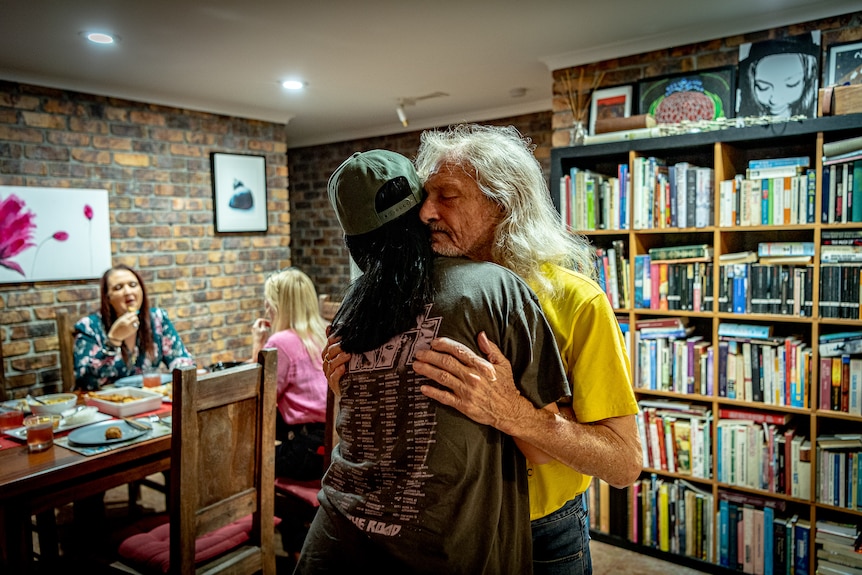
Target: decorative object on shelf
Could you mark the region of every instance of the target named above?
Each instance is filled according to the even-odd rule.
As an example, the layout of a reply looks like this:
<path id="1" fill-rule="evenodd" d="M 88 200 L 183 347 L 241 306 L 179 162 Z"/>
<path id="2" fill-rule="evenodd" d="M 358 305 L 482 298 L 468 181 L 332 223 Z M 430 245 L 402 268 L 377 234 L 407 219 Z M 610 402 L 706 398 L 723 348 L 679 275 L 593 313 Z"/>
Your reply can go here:
<path id="1" fill-rule="evenodd" d="M 665 77 L 642 80 L 638 85 L 638 114 L 652 114 L 659 124 L 672 124 L 684 121 L 713 120 L 720 118 L 733 116 L 734 79 L 735 71 L 733 66 L 670 75 Z"/>
<path id="2" fill-rule="evenodd" d="M 586 131 L 584 127 L 583 122 L 579 121 L 573 122 L 573 126 L 570 130 L 570 137 L 569 146 L 577 146 L 584 145 L 585 141 Z"/>
<path id="3" fill-rule="evenodd" d="M 267 216 L 267 199 L 265 157 L 257 155 L 244 155 L 213 152 L 211 156 L 215 232 L 266 232 L 268 227 Z"/>
<path id="4" fill-rule="evenodd" d="M 862 84 L 862 42 L 858 41 L 829 45 L 828 53 L 827 86 L 842 85 L 855 85 Z"/>
<path id="5" fill-rule="evenodd" d="M 600 117 L 595 120 L 594 125 L 594 135 L 622 131 L 650 128 L 655 127 L 657 123 L 654 117 L 648 114 L 640 114 L 633 116 L 625 116 L 604 118 Z"/>
<path id="6" fill-rule="evenodd" d="M 627 85 L 593 91 L 590 103 L 590 136 L 599 133 L 596 129 L 596 125 L 599 120 L 605 120 L 627 118 L 631 115 L 633 86 Z M 644 125 L 631 127 L 648 127 L 644 121 Z"/>
<path id="7" fill-rule="evenodd" d="M 586 133 L 584 126 L 590 105 L 591 97 L 601 83 L 604 77 L 604 72 L 596 73 L 594 75 L 592 84 L 588 90 L 584 91 L 584 79 L 585 73 L 582 67 L 576 86 L 573 86 L 573 80 L 568 70 L 564 79 L 564 83 L 566 90 L 566 94 L 572 115 L 572 127 L 570 130 L 570 146 L 583 145 Z"/>
<path id="8" fill-rule="evenodd" d="M 809 118 L 816 118 L 818 89 L 820 72 L 820 31 L 816 30 L 805 34 L 786 38 L 739 45 L 739 71 L 736 110 L 736 116 L 752 116 L 769 115 L 783 117 L 799 115 Z"/>

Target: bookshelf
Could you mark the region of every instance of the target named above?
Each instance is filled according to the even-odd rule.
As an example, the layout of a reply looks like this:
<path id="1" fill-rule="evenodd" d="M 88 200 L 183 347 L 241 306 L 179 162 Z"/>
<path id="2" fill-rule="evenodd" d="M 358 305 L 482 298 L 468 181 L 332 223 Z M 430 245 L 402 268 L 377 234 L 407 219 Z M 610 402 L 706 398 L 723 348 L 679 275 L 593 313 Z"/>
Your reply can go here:
<path id="1" fill-rule="evenodd" d="M 643 434 L 645 468 L 638 484 L 609 496 L 596 479 L 590 493 L 592 530 L 599 539 L 716 573 L 755 572 L 749 554 L 774 573 L 792 572 L 787 562 L 799 562 L 796 572 L 816 573 L 821 550 L 820 529 L 829 525 L 862 526 L 862 503 L 851 500 L 852 481 L 860 481 L 862 449 L 851 437 L 862 432 L 862 417 L 827 401 L 833 372 L 846 378 L 850 362 L 818 356 L 820 339 L 862 330 L 859 289 L 862 278 L 862 262 L 842 264 L 821 263 L 821 250 L 837 232 L 862 232 L 862 222 L 822 215 L 823 201 L 831 191 L 824 181 L 824 145 L 862 136 L 862 113 L 648 139 L 552 149 L 551 195 L 565 223 L 588 237 L 618 277 L 622 293 L 609 295 L 628 342 L 637 396 L 642 405 L 639 424 L 648 432 L 653 418 L 658 439 Z M 790 207 L 763 203 L 764 214 L 746 214 L 741 226 L 738 200 L 729 201 L 727 180 L 744 179 L 750 161 L 808 156 L 813 176 L 792 185 L 811 184 Z M 681 166 L 704 168 L 711 211 L 695 220 L 677 218 L 687 208 L 674 200 L 670 184 L 644 187 L 642 167 L 652 159 L 676 179 Z M 659 310 L 643 301 L 645 257 L 661 248 L 707 245 L 711 253 L 691 253 L 693 261 L 668 266 L 669 288 L 651 283 L 650 296 L 668 299 Z M 791 242 L 815 247 L 810 262 L 762 265 L 756 259 L 760 243 Z M 593 199 L 589 230 L 574 224 L 588 220 L 570 211 L 587 204 L 574 196 L 585 190 L 577 180 L 582 173 L 603 175 L 614 199 Z M 684 331 L 645 352 L 655 340 L 642 338 L 637 326 L 666 318 L 680 318 Z M 751 327 L 768 326 L 768 337 L 725 335 L 726 323 Z M 768 298 L 758 291 L 766 284 L 777 286 Z M 862 354 L 852 354 L 854 370 L 862 367 Z M 745 364 L 753 358 L 754 388 Z M 756 412 L 752 422 L 739 412 Z M 847 491 L 840 491 L 840 475 Z"/>

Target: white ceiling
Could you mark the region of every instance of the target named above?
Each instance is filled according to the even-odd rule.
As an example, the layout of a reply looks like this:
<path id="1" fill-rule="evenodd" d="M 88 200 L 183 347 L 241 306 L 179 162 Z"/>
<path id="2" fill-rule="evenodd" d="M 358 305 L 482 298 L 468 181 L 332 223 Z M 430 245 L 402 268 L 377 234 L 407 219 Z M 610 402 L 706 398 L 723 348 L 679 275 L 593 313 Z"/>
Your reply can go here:
<path id="1" fill-rule="evenodd" d="M 0 79 L 287 124 L 288 146 L 298 147 L 408 131 L 462 121 L 480 121 L 551 109 L 552 70 L 857 11 L 860 0 L 426 0 L 302 0 L 0 0 Z M 84 41 L 81 31 L 103 30 L 121 37 L 115 46 L 97 46 Z M 436 92 L 449 94 L 405 106 L 410 127 L 402 128 L 395 111 L 399 99 L 413 99 Z M 302 78 L 308 85 L 301 93 L 288 93 L 279 84 L 286 78 Z M 523 97 L 511 97 L 511 90 L 525 88 Z"/>

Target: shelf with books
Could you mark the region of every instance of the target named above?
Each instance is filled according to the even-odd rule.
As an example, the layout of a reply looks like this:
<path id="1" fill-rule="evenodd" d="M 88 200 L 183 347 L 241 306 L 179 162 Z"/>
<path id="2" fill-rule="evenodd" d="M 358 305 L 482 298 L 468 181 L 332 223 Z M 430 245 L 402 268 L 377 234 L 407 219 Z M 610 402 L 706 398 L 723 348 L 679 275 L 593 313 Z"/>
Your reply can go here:
<path id="1" fill-rule="evenodd" d="M 631 292 L 629 307 L 616 307 L 617 315 L 625 324 L 637 399 L 699 405 L 714 414 L 709 430 L 711 476 L 696 479 L 696 484 L 712 497 L 714 517 L 719 518 L 722 493 L 762 498 L 766 507 L 783 504 L 787 513 L 776 514 L 773 528 L 800 534 L 808 573 L 815 572 L 815 545 L 809 529 L 824 514 L 858 520 L 862 510 L 817 501 L 823 469 L 814 456 L 792 475 L 789 494 L 778 491 L 773 482 L 756 486 L 723 478 L 725 462 L 718 449 L 719 421 L 732 420 L 731 411 L 752 411 L 784 423 L 721 423 L 721 428 L 752 430 L 751 442 L 768 454 L 770 436 L 774 450 L 779 430 L 791 428 L 802 452 L 816 451 L 819 436 L 862 429 L 862 415 L 849 411 L 849 379 L 844 383 L 846 359 L 839 356 L 838 386 L 848 398 L 846 410 L 832 409 L 833 356 L 829 356 L 829 408 L 822 407 L 821 377 L 827 373 L 818 350 L 821 337 L 829 338 L 840 332 L 862 331 L 862 221 L 853 217 L 857 187 L 852 177 L 842 181 L 850 185 L 841 198 L 841 213 L 829 201 L 828 156 L 862 134 L 862 113 L 788 123 L 552 150 L 552 195 L 559 200 L 559 177 L 573 168 L 600 170 L 628 162 L 630 178 L 653 158 L 653 172 L 664 176 L 664 168 L 696 166 L 712 170 L 711 221 L 680 225 L 681 196 L 672 196 L 669 179 L 659 187 L 631 188 L 631 207 L 626 228 L 609 232 L 582 230 L 598 248 L 607 249 L 615 240 L 625 246 Z M 748 368 L 764 375 L 748 383 L 742 361 L 740 394 L 728 394 L 726 364 L 719 359 L 725 343 L 729 346 L 735 336 L 735 362 L 748 343 Z M 670 485 L 682 479 L 675 459 L 672 472 L 665 452 L 665 465 L 648 453 L 639 489 L 647 489 L 656 504 L 658 481 Z M 739 198 L 721 187 L 722 181 L 760 181 L 760 216 L 743 223 Z M 772 184 L 771 191 L 752 170 L 766 170 L 795 160 L 802 166 L 787 179 L 805 172 L 806 188 Z M 773 326 L 765 339 L 727 335 L 720 326 L 727 323 Z M 701 261 L 672 261 L 652 256 L 693 246 L 712 251 Z M 649 320 L 668 321 L 677 319 L 686 326 L 677 334 L 650 333 Z M 720 555 L 720 535 L 713 532 L 713 565 L 727 567 L 730 561 Z M 665 282 L 654 283 L 653 264 L 666 263 Z M 862 346 L 850 355 L 856 368 L 862 366 Z M 632 540 L 651 549 L 660 548 L 655 539 Z"/>

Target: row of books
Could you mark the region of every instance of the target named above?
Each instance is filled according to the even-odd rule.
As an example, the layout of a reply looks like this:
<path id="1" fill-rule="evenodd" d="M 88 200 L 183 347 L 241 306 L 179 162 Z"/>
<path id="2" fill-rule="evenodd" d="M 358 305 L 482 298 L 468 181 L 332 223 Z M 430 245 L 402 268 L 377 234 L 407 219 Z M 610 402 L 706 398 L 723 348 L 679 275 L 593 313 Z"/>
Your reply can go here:
<path id="1" fill-rule="evenodd" d="M 785 494 L 798 499 L 810 500 L 811 441 L 793 428 L 783 425 L 784 416 L 775 413 L 774 423 L 760 423 L 749 419 L 723 418 L 719 414 L 716 437 L 717 466 L 716 475 L 719 482 L 731 485 L 775 493 Z"/>
<path id="2" fill-rule="evenodd" d="M 711 311 L 713 303 L 713 264 L 709 262 L 686 262 L 676 263 L 672 260 L 652 262 L 650 254 L 635 255 L 633 301 L 635 308 L 665 310 Z"/>
<path id="3" fill-rule="evenodd" d="M 820 385 L 818 407 L 822 410 L 836 411 L 856 415 L 862 415 L 862 356 L 844 353 L 838 356 L 824 357 L 821 352 L 819 380 Z M 827 341 L 821 340 L 819 347 L 825 350 L 827 354 L 832 353 L 830 349 L 837 345 L 841 345 L 842 340 L 838 339 Z M 859 345 L 862 340 L 850 340 Z"/>
<path id="4" fill-rule="evenodd" d="M 856 155 L 856 159 L 838 158 L 824 163 L 822 170 L 822 190 L 821 223 L 835 223 L 862 222 L 862 158 L 862 152 Z"/>
<path id="5" fill-rule="evenodd" d="M 719 330 L 718 355 L 718 397 L 773 405 L 808 408 L 812 380 L 812 350 L 808 344 L 794 336 L 757 338 L 722 336 Z"/>
<path id="6" fill-rule="evenodd" d="M 630 515 L 631 529 L 628 538 L 634 543 L 708 562 L 716 562 L 716 555 L 714 533 L 714 496 L 709 490 L 702 489 L 683 479 L 668 480 L 651 473 L 649 478 L 640 479 L 628 489 L 631 506 Z"/>
<path id="7" fill-rule="evenodd" d="M 628 308 L 630 299 L 629 278 L 630 274 L 629 261 L 625 252 L 625 243 L 621 240 L 614 240 L 611 247 L 606 249 L 596 248 L 596 266 L 599 285 L 605 293 L 613 308 L 617 309 Z"/>
<path id="8" fill-rule="evenodd" d="M 657 334 L 642 334 L 636 330 L 634 335 L 635 357 L 634 382 L 636 388 L 674 392 L 682 394 L 691 394 L 712 395 L 713 387 L 713 372 L 714 360 L 711 343 L 698 334 L 680 337 Z M 692 334 L 694 328 L 688 327 L 684 330 Z"/>
<path id="9" fill-rule="evenodd" d="M 862 571 L 862 531 L 858 523 L 843 523 L 822 519 L 817 519 L 815 525 L 815 532 L 814 537 L 816 549 L 816 573 L 824 575 L 859 575 Z"/>
<path id="10" fill-rule="evenodd" d="M 707 479 L 711 477 L 711 412 L 706 407 L 676 402 L 656 402 L 648 400 L 640 401 L 641 411 L 637 418 L 641 438 L 645 466 L 672 473 Z"/>
<path id="11" fill-rule="evenodd" d="M 810 573 L 811 533 L 810 522 L 795 515 L 789 515 L 783 501 L 766 501 L 758 497 L 721 491 L 719 495 L 718 514 L 718 561 L 720 565 L 738 571 L 752 574 L 797 575 Z"/>
<path id="12" fill-rule="evenodd" d="M 826 435 L 818 436 L 816 454 L 817 476 L 817 502 L 854 510 L 862 510 L 862 434 L 846 434 L 844 435 Z"/>
<path id="13" fill-rule="evenodd" d="M 718 303 L 718 311 L 741 314 L 755 313 L 811 317 L 813 312 L 813 283 L 814 271 L 811 266 L 788 264 L 734 263 L 719 266 Z"/>
<path id="14" fill-rule="evenodd" d="M 819 313 L 822 318 L 861 319 L 860 311 L 860 298 L 862 294 L 860 287 L 862 283 L 862 263 L 852 264 L 823 264 L 820 269 L 820 294 Z"/>
<path id="15" fill-rule="evenodd" d="M 663 159 L 652 157 L 636 157 L 633 163 L 632 172 L 632 212 L 634 229 L 699 228 L 712 227 L 714 220 L 713 191 L 714 172 L 712 168 L 696 166 L 685 162 L 681 162 L 668 166 Z"/>
<path id="16" fill-rule="evenodd" d="M 580 231 L 603 230 L 621 230 L 628 229 L 628 219 L 630 199 L 629 189 L 630 183 L 627 164 L 620 164 L 615 175 L 611 176 L 577 168 L 572 168 L 569 173 L 562 177 L 560 183 L 560 195 L 558 199 L 562 222 L 566 227 Z"/>
<path id="17" fill-rule="evenodd" d="M 738 175 L 731 179 L 719 181 L 719 225 L 723 227 L 810 224 L 815 222 L 816 208 L 815 200 L 816 174 L 815 170 L 801 170 L 792 167 L 783 169 L 786 175 L 765 176 L 754 178 Z"/>

